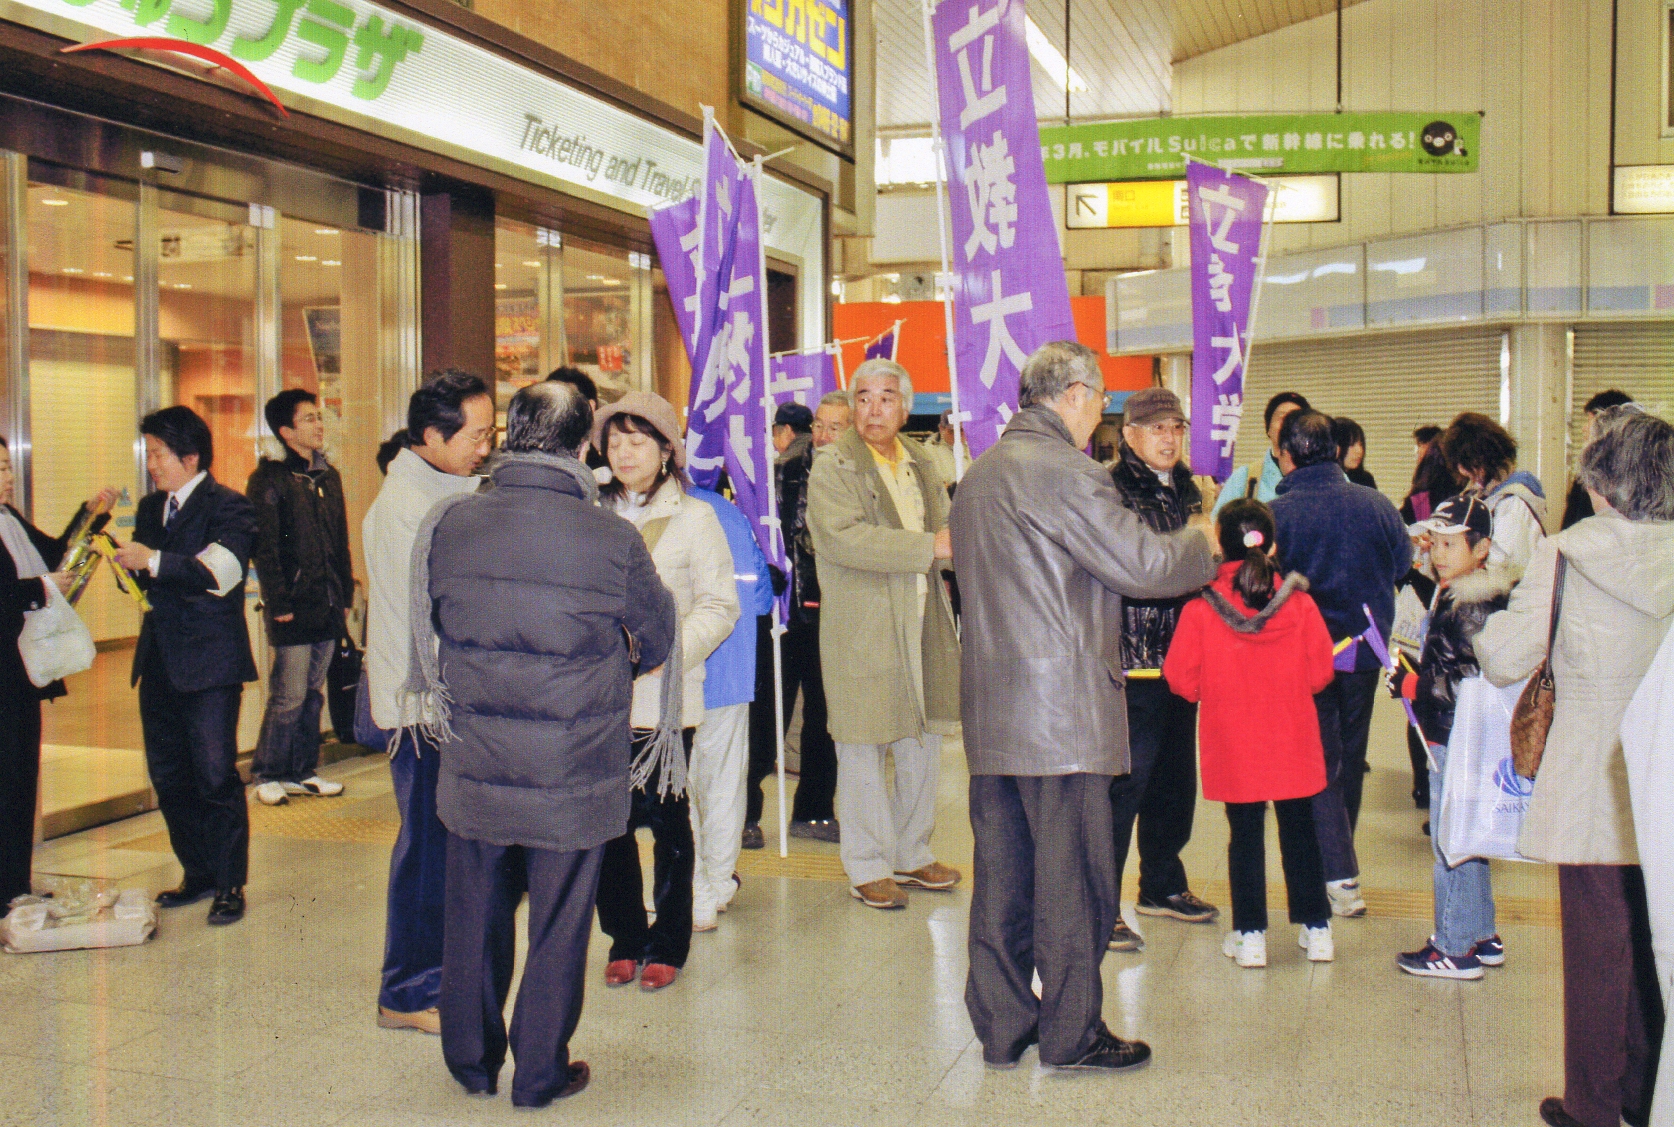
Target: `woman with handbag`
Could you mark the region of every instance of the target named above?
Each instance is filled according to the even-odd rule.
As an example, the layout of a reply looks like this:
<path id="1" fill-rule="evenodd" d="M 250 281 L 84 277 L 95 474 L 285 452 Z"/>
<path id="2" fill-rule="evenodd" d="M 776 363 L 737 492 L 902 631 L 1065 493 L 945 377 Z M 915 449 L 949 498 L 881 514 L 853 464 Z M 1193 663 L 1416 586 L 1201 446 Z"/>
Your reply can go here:
<path id="1" fill-rule="evenodd" d="M 19 647 L 27 613 L 47 608 L 52 597 L 48 584 L 66 592 L 72 577 L 56 570 L 67 548 L 69 534 L 86 511 L 98 516 L 110 511 L 119 494 L 107 487 L 77 513 L 63 535 L 56 540 L 39 531 L 13 507 L 15 475 L 6 441 L 0 436 L 0 914 L 13 898 L 31 892 L 31 864 L 39 772 L 41 733 L 40 701 L 65 695 L 61 680 L 38 688 L 31 680 Z"/>
<path id="2" fill-rule="evenodd" d="M 1622 1120 L 1641 1125 L 1648 1114 L 1663 1023 L 1663 1005 L 1654 970 L 1644 879 L 1640 867 L 1620 727 L 1624 711 L 1674 621 L 1674 426 L 1651 415 L 1612 412 L 1600 417 L 1596 438 L 1582 453 L 1580 475 L 1598 514 L 1537 544 L 1507 610 L 1490 617 L 1475 643 L 1482 672 L 1499 687 L 1535 675 L 1512 720 L 1518 771 L 1536 779 L 1517 846 L 1523 857 L 1560 864 L 1565 1010 L 1565 1093 L 1542 1102 L 1539 1114 L 1552 1127 L 1616 1127 Z"/>

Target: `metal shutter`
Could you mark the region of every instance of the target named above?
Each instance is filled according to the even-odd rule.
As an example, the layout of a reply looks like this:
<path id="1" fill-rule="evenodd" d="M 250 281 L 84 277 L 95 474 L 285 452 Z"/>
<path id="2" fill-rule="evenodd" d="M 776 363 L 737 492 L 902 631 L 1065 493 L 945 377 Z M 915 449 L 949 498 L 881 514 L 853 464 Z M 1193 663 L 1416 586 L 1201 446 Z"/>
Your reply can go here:
<path id="1" fill-rule="evenodd" d="M 1616 387 L 1664 419 L 1674 418 L 1674 322 L 1630 322 L 1581 325 L 1574 328 L 1570 446 L 1572 467 L 1585 439 L 1584 404 L 1597 392 Z"/>
<path id="2" fill-rule="evenodd" d="M 1414 465 L 1411 432 L 1424 423 L 1444 426 L 1463 410 L 1500 417 L 1500 367 L 1502 332 L 1499 328 L 1471 327 L 1439 331 L 1411 332 L 1270 344 L 1256 343 L 1252 353 L 1245 393 L 1246 408 L 1237 445 L 1238 465 L 1257 461 L 1268 447 L 1261 414 L 1269 397 L 1282 390 L 1300 391 L 1319 411 L 1351 417 L 1367 431 L 1367 467 L 1384 493 L 1399 504 L 1409 489 Z"/>

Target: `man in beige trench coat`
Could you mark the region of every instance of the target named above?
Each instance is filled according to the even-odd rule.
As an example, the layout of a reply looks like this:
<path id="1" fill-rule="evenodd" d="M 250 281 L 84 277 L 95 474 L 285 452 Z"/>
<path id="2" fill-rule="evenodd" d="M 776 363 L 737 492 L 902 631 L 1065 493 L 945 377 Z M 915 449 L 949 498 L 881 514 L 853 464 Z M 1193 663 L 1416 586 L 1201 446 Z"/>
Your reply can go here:
<path id="1" fill-rule="evenodd" d="M 814 547 L 822 596 L 820 654 L 838 769 L 836 812 L 841 829 L 841 858 L 855 897 L 868 906 L 887 909 L 906 906 L 908 887 L 949 890 L 962 878 L 959 872 L 936 861 L 928 846 L 934 825 L 941 738 L 930 729 L 959 719 L 959 652 L 950 599 L 941 573 L 951 565 L 951 541 L 946 526 L 949 503 L 942 475 L 919 444 L 899 434 L 910 413 L 914 394 L 909 373 L 893 360 L 863 362 L 851 378 L 854 424 L 814 462 L 808 485 L 807 520 Z M 894 757 L 893 794 L 883 775 L 887 753 Z"/>

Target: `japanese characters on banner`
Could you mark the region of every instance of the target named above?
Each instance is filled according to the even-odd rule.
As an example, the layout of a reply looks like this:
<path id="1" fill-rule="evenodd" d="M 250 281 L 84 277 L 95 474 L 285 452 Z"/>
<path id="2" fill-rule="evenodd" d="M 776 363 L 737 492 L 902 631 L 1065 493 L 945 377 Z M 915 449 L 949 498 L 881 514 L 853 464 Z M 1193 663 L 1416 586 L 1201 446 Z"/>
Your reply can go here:
<path id="1" fill-rule="evenodd" d="M 1066 281 L 1041 158 L 1028 51 L 1024 0 L 943 0 L 931 16 L 942 132 L 948 167 L 953 250 L 954 358 L 964 433 L 973 456 L 979 456 L 996 441 L 1016 408 L 1020 370 L 1028 355 L 1044 343 L 1076 339 Z"/>
<path id="2" fill-rule="evenodd" d="M 733 279 L 733 265 L 743 226 L 739 220 L 740 196 L 744 176 L 723 132 L 714 123 L 712 113 L 705 108 L 705 178 L 699 206 L 698 257 L 695 263 L 697 286 L 690 354 L 692 377 L 688 398 L 688 469 L 695 483 L 712 489 L 724 463 L 724 423 L 717 424 L 726 408 L 720 379 L 724 365 L 718 365 L 713 346 L 725 320 L 725 309 Z M 741 259 L 747 283 L 754 284 L 748 259 Z M 759 247 L 759 231 L 750 235 Z"/>
<path id="3" fill-rule="evenodd" d="M 1191 463 L 1194 471 L 1224 482 L 1234 467 L 1234 446 L 1243 411 L 1244 372 L 1248 353 L 1251 308 L 1257 279 L 1268 186 L 1256 180 L 1194 160 L 1187 165 L 1191 243 L 1190 273 L 1193 317 L 1192 414 Z"/>
<path id="4" fill-rule="evenodd" d="M 700 197 L 692 196 L 678 204 L 652 210 L 649 215 L 651 231 L 685 348 L 695 371 L 698 294 L 697 278 L 700 268 Z"/>
<path id="5" fill-rule="evenodd" d="M 830 352 L 823 350 L 818 352 L 777 356 L 771 358 L 771 379 L 767 390 L 773 397 L 775 409 L 786 402 L 796 402 L 815 410 L 823 396 L 838 389 L 834 357 Z"/>

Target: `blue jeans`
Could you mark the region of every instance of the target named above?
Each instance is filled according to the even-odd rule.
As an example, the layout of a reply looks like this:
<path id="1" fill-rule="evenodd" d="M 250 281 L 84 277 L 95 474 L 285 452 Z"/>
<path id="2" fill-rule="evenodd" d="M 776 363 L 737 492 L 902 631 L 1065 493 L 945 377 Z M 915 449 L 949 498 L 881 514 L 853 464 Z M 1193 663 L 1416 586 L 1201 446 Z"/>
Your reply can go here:
<path id="1" fill-rule="evenodd" d="M 447 834 L 437 814 L 436 795 L 440 756 L 437 747 L 416 733 L 406 732 L 389 764 L 402 821 L 392 853 L 387 907 L 386 944 L 379 1005 L 398 1012 L 415 1013 L 438 1006 L 442 980 Z"/>
<path id="2" fill-rule="evenodd" d="M 1437 835 L 1432 834 L 1432 846 L 1435 857 L 1433 876 L 1435 927 L 1434 945 L 1445 955 L 1459 957 L 1469 953 L 1477 942 L 1493 937 L 1497 932 L 1489 862 L 1479 858 L 1465 861 L 1450 870 L 1435 843 Z M 1439 810 L 1446 764 L 1446 747 L 1431 743 L 1430 749 L 1438 767 L 1429 771 L 1430 793 Z"/>
<path id="3" fill-rule="evenodd" d="M 315 774 L 319 762 L 321 714 L 324 702 L 323 690 L 336 644 L 332 640 L 319 643 L 274 647 L 268 699 L 258 744 L 252 762 L 252 776 L 256 782 L 300 782 Z"/>

